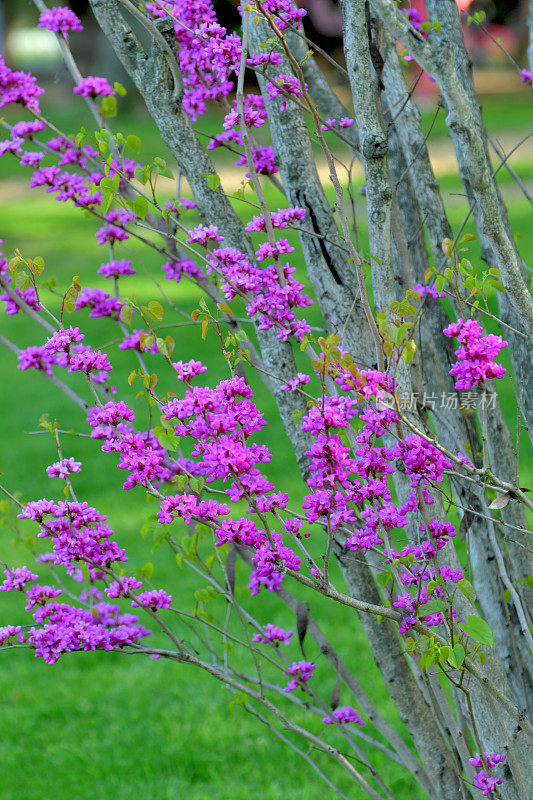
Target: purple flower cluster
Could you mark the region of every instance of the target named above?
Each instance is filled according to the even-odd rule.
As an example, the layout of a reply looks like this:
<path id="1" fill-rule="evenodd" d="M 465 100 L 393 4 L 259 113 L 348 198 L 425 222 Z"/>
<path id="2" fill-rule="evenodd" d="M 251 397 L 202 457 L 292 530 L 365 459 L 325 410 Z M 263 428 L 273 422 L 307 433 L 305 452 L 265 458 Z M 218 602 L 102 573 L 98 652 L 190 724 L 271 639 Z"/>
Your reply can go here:
<path id="1" fill-rule="evenodd" d="M 293 677 L 292 678 L 284 690 L 284 692 L 288 693 L 304 686 L 312 677 L 315 666 L 312 662 L 301 661 L 299 662 L 293 662 L 287 670 L 285 674 Z"/>
<path id="2" fill-rule="evenodd" d="M 73 457 L 68 458 L 64 458 L 60 461 L 54 463 L 45 469 L 50 478 L 55 478 L 66 479 L 71 473 L 80 473 L 82 465 L 81 462 L 75 461 Z"/>
<path id="3" fill-rule="evenodd" d="M 131 213 L 122 208 L 118 209 L 113 209 L 105 215 L 106 224 L 96 232 L 96 238 L 99 245 L 105 245 L 106 243 L 113 244 L 118 241 L 125 241 L 130 238 L 126 231 L 126 225 L 135 219 Z"/>
<path id="4" fill-rule="evenodd" d="M 84 609 L 61 603 L 52 602 L 37 608 L 33 615 L 35 622 L 42 627 L 31 629 L 27 636 L 27 642 L 35 651 L 35 656 L 43 658 L 46 663 L 53 665 L 63 654 L 75 651 L 116 650 L 136 643 L 150 633 L 138 624 L 138 618 L 130 614 L 121 614 L 119 607 L 104 603 L 94 604 L 91 609 Z"/>
<path id="5" fill-rule="evenodd" d="M 93 319 L 108 317 L 117 319 L 123 304 L 106 292 L 99 289 L 86 287 L 80 293 L 76 301 L 75 310 L 78 311 L 88 307 L 91 311 L 89 317 Z"/>
<path id="6" fill-rule="evenodd" d="M 11 570 L 4 570 L 5 579 L 0 587 L 0 591 L 8 592 L 17 591 L 23 591 L 27 583 L 38 580 L 38 575 L 31 573 L 29 569 L 25 566 Z"/>
<path id="7" fill-rule="evenodd" d="M 69 372 L 83 371 L 95 382 L 104 383 L 112 367 L 106 355 L 98 351 L 92 351 L 90 347 L 79 344 L 84 338 L 77 328 L 70 327 L 69 329 L 57 331 L 42 347 L 31 346 L 20 352 L 18 369 L 27 370 L 31 369 L 51 375 L 53 366 L 68 368 Z"/>
<path id="8" fill-rule="evenodd" d="M 183 519 L 188 526 L 193 518 L 197 520 L 219 523 L 219 516 L 229 515 L 231 512 L 227 506 L 220 504 L 213 500 L 199 500 L 192 494 L 184 494 L 164 497 L 160 509 L 157 515 L 158 521 L 162 524 L 169 524 L 174 520 L 174 515 Z"/>
<path id="9" fill-rule="evenodd" d="M 217 101 L 230 94 L 233 87 L 231 75 L 237 73 L 241 55 L 240 38 L 234 33 L 228 33 L 225 27 L 218 24 L 211 0 L 166 0 L 165 4 L 150 2 L 146 4 L 147 11 L 155 17 L 170 16 L 175 22 L 175 30 L 179 48 L 179 64 L 185 90 L 183 101 L 183 108 L 193 121 L 205 113 L 208 101 Z"/>
<path id="10" fill-rule="evenodd" d="M 343 706 L 334 710 L 331 717 L 325 717 L 322 721 L 324 724 L 331 725 L 336 723 L 341 724 L 354 724 L 364 728 L 365 723 L 361 719 L 356 710 L 349 706 Z"/>
<path id="11" fill-rule="evenodd" d="M 344 129 L 352 127 L 354 124 L 354 119 L 347 117 L 343 117 L 338 121 L 335 119 L 329 118 L 324 122 L 326 123 L 321 125 L 321 130 L 325 132 L 339 128 L 344 128 Z"/>
<path id="12" fill-rule="evenodd" d="M 504 377 L 506 370 L 494 361 L 502 349 L 509 344 L 500 337 L 492 334 L 482 337 L 482 328 L 475 319 L 464 320 L 460 317 L 456 323 L 452 323 L 443 330 L 444 335 L 449 338 L 456 338 L 461 346 L 455 353 L 458 360 L 452 367 L 449 374 L 455 378 L 455 389 L 466 391 L 486 380 Z"/>
<path id="13" fill-rule="evenodd" d="M 136 270 L 131 267 L 131 261 L 123 260 L 115 260 L 102 264 L 97 273 L 107 279 L 117 279 L 122 277 L 136 274 Z"/>
<path id="14" fill-rule="evenodd" d="M 69 575 L 74 574 L 80 562 L 90 564 L 91 579 L 100 578 L 102 568 L 111 566 L 114 562 L 127 560 L 124 551 L 112 540 L 113 532 L 106 522 L 107 518 L 86 503 L 44 500 L 28 502 L 17 518 L 32 520 L 39 524 L 39 538 L 50 538 L 53 546 L 53 560 L 55 564 L 64 567 Z"/>
<path id="15" fill-rule="evenodd" d="M 292 632 L 288 632 L 277 626 L 269 623 L 265 626 L 264 633 L 257 633 L 253 635 L 253 642 L 267 644 L 272 643 L 277 644 L 282 642 L 285 646 L 289 646 L 291 638 L 293 634 Z"/>
<path id="16" fill-rule="evenodd" d="M 446 293 L 439 293 L 434 286 L 426 286 L 422 284 L 417 284 L 412 287 L 413 291 L 417 292 L 420 296 L 421 300 L 427 296 L 435 299 L 442 299 L 446 297 Z"/>
<path id="17" fill-rule="evenodd" d="M 35 606 L 45 606 L 49 601 L 54 600 L 62 594 L 62 590 L 49 586 L 36 585 L 31 587 L 25 592 L 27 600 L 26 611 L 32 611 Z"/>
<path id="18" fill-rule="evenodd" d="M 141 347 L 141 335 L 146 335 L 146 332 L 142 330 L 133 330 L 131 334 L 123 339 L 118 346 L 120 350 L 134 350 L 138 352 L 156 354 L 159 352 L 156 341 L 153 341 L 148 348 Z"/>
<path id="19" fill-rule="evenodd" d="M 281 55 L 276 52 L 272 52 L 268 53 L 263 53 L 248 57 L 246 63 L 249 68 L 265 67 L 272 65 L 280 65 L 283 63 Z"/>
<path id="20" fill-rule="evenodd" d="M 85 78 L 82 78 L 74 89 L 74 94 L 87 98 L 104 97 L 116 94 L 113 89 L 108 83 L 106 79 L 93 76 L 89 76 Z"/>
<path id="21" fill-rule="evenodd" d="M 189 384 L 193 378 L 205 373 L 207 369 L 201 362 L 193 360 L 186 362 L 180 361 L 179 361 L 172 364 L 177 376 L 178 380 Z"/>
<path id="22" fill-rule="evenodd" d="M 134 414 L 122 400 L 117 403 L 110 401 L 105 406 L 92 409 L 89 413 L 87 421 L 92 428 L 91 438 L 103 440 L 102 450 L 106 453 L 116 452 L 120 454 L 118 468 L 125 470 L 130 474 L 122 486 L 126 491 L 138 485 L 159 484 L 166 481 L 170 481 L 179 470 L 179 466 L 170 465 L 166 459 L 167 454 L 151 431 L 147 433 L 139 433 L 128 427 L 124 422 L 134 421 Z"/>
<path id="23" fill-rule="evenodd" d="M 295 269 L 287 264 L 283 267 L 284 283 L 282 287 L 274 265 L 263 269 L 249 263 L 245 255 L 233 247 L 215 248 L 207 257 L 208 272 L 216 271 L 222 276 L 221 289 L 227 300 L 231 301 L 239 294 L 245 296 L 249 303 L 246 310 L 249 317 L 259 316 L 259 330 L 268 330 L 274 327 L 278 328 L 277 338 L 285 340 L 292 335 L 301 340 L 310 330 L 309 326 L 305 320 L 297 320 L 293 310 L 298 307 L 303 308 L 313 303 L 310 299 L 302 293 L 304 287 L 293 279 Z M 286 247 L 283 243 L 279 250 L 287 252 Z M 260 251 L 266 258 L 266 249 Z M 196 238 L 201 238 L 195 229 Z M 202 238 L 206 235 L 204 230 Z"/>
<path id="24" fill-rule="evenodd" d="M 60 34 L 67 38 L 69 31 L 82 31 L 83 27 L 78 17 L 67 7 L 53 7 L 42 13 L 39 18 L 38 27 Z"/>
<path id="25" fill-rule="evenodd" d="M 116 426 L 119 422 L 130 421 L 134 421 L 135 417 L 133 411 L 127 407 L 123 400 L 116 403 L 111 401 L 101 407 L 92 408 L 89 413 L 87 419 L 88 424 L 92 427 L 103 426 Z"/>
<path id="26" fill-rule="evenodd" d="M 29 110 L 40 114 L 38 99 L 45 91 L 37 85 L 36 80 L 30 73 L 26 73 L 22 71 L 12 71 L 6 64 L 0 53 L 0 108 L 4 107 L 10 104 L 18 103 Z"/>
<path id="27" fill-rule="evenodd" d="M 36 133 L 39 133 L 46 129 L 46 125 L 38 119 L 33 121 L 24 121 L 16 123 L 11 130 L 11 138 L 27 138 L 31 140 Z"/>
<path id="28" fill-rule="evenodd" d="M 278 212 L 270 212 L 270 218 L 273 228 L 278 229 L 286 228 L 295 223 L 304 221 L 306 210 L 298 207 L 290 207 L 283 209 L 278 208 Z M 254 216 L 252 220 L 246 225 L 246 232 L 266 232 L 266 225 L 264 217 L 262 215 L 258 216 Z"/>
<path id="29" fill-rule="evenodd" d="M 125 577 L 118 580 L 113 581 L 109 587 L 104 590 L 105 594 L 111 599 L 116 599 L 120 597 L 126 597 L 132 590 L 136 590 L 142 586 L 143 583 L 132 577 Z"/>
<path id="30" fill-rule="evenodd" d="M 281 96 L 281 111 L 286 110 L 287 100 L 290 96 L 298 98 L 302 97 L 302 90 L 298 78 L 292 75 L 284 74 L 279 74 L 274 80 L 274 82 L 268 82 L 266 86 L 268 97 L 270 102 Z"/>
<path id="31" fill-rule="evenodd" d="M 144 592 L 138 595 L 135 600 L 132 600 L 132 606 L 137 607 L 141 606 L 153 610 L 151 611 L 166 610 L 170 608 L 172 600 L 172 596 L 168 594 L 162 589 L 158 590 L 152 590 Z"/>
<path id="32" fill-rule="evenodd" d="M 277 26 L 280 31 L 285 31 L 289 24 L 298 25 L 306 14 L 306 10 L 295 6 L 290 0 L 262 0 L 261 6 L 264 12 L 273 16 Z M 256 7 L 254 0 L 247 4 L 252 8 Z"/>
<path id="33" fill-rule="evenodd" d="M 184 274 L 194 280 L 205 280 L 205 275 L 195 262 L 189 259 L 181 259 L 174 261 L 174 260 L 166 262 L 162 267 L 166 280 L 173 280 L 179 284 Z"/>
<path id="34" fill-rule="evenodd" d="M 201 471 L 209 482 L 219 480 L 229 485 L 225 493 L 233 504 L 243 498 L 247 499 L 252 509 L 263 514 L 286 506 L 288 496 L 280 493 L 267 494 L 275 487 L 263 477 L 257 465 L 270 462 L 271 455 L 264 445 L 252 444 L 247 441 L 265 425 L 263 417 L 251 401 L 252 393 L 243 378 L 236 377 L 221 383 L 214 389 L 197 387 L 187 389 L 184 398 L 172 400 L 161 409 L 164 420 L 179 422 L 175 425 L 176 436 L 193 439 L 192 457 L 200 457 Z M 216 547 L 234 542 L 252 549 L 255 569 L 251 576 L 249 587 L 255 595 L 261 587 L 277 592 L 283 580 L 283 570 L 300 570 L 300 559 L 283 542 L 282 535 L 272 530 L 261 531 L 254 522 L 244 518 L 220 520 L 219 516 L 227 516 L 230 512 L 226 506 L 213 501 L 199 501 L 192 495 L 176 495 L 163 500 L 158 518 L 161 523 L 171 522 L 172 514 L 183 517 L 186 522 L 203 521 L 214 529 Z"/>
<path id="35" fill-rule="evenodd" d="M 483 769 L 474 776 L 474 784 L 477 788 L 482 790 L 483 796 L 487 796 L 495 791 L 497 786 L 502 784 L 502 779 L 493 777 L 489 775 Z M 486 766 L 490 769 L 494 768 L 497 764 L 503 763 L 507 758 L 503 755 L 485 752 L 484 756 L 485 766 L 481 757 L 477 752 L 475 757 L 469 759 L 470 764 L 474 767 L 478 768 Z"/>
<path id="36" fill-rule="evenodd" d="M 76 206 L 87 208 L 101 203 L 101 194 L 97 191 L 93 192 L 90 188 L 93 182 L 92 178 L 88 179 L 76 174 L 70 173 L 55 166 L 42 167 L 33 172 L 29 188 L 46 187 L 46 193 L 58 192 L 56 199 L 60 202 L 72 201 Z"/>

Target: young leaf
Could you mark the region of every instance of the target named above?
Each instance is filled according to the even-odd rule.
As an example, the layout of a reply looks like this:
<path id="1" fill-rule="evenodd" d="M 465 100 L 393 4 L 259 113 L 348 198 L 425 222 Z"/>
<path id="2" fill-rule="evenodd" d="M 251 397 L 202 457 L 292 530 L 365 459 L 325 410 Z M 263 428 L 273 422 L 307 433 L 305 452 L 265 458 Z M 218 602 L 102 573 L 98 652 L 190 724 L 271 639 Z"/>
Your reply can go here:
<path id="1" fill-rule="evenodd" d="M 163 307 L 159 301 L 155 300 L 151 300 L 148 304 L 148 313 L 150 318 L 156 321 L 161 321 L 164 315 L 164 311 Z"/>
<path id="2" fill-rule="evenodd" d="M 131 134 L 126 137 L 126 146 L 128 147 L 136 153 L 139 154 L 141 150 L 142 143 L 140 138 L 137 135 Z"/>
<path id="3" fill-rule="evenodd" d="M 148 562 L 142 567 L 141 571 L 141 575 L 148 580 L 152 577 L 154 569 L 154 567 L 153 563 L 149 562 Z"/>
<path id="4" fill-rule="evenodd" d="M 140 218 L 144 220 L 148 213 L 149 207 L 147 199 L 141 195 L 138 195 L 135 199 L 133 208 L 136 215 Z"/>
<path id="5" fill-rule="evenodd" d="M 493 643 L 493 634 L 491 629 L 485 620 L 474 615 L 468 615 L 466 623 L 459 623 L 459 627 L 467 636 L 480 643 L 492 647 Z"/>
<path id="6" fill-rule="evenodd" d="M 120 320 L 126 325 L 130 325 L 132 320 L 132 308 L 128 305 L 123 305 L 120 310 Z"/>
<path id="7" fill-rule="evenodd" d="M 475 590 L 472 584 L 466 579 L 462 579 L 457 586 L 464 595 L 471 603 L 475 602 L 477 595 Z"/>

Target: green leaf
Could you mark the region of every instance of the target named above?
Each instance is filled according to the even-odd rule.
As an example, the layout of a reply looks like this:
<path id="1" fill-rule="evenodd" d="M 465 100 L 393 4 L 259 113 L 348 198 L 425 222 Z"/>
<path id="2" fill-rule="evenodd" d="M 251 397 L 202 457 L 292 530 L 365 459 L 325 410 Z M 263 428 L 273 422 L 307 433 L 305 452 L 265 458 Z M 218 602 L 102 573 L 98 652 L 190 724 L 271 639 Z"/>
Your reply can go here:
<path id="1" fill-rule="evenodd" d="M 440 648 L 440 650 L 438 659 L 440 663 L 441 662 L 445 663 L 448 659 L 450 654 L 450 649 L 448 646 L 444 646 Z"/>
<path id="2" fill-rule="evenodd" d="M 465 657 L 465 650 L 463 646 L 458 642 L 453 648 L 449 656 L 449 660 L 452 665 L 456 668 L 460 668 L 464 661 Z"/>
<path id="3" fill-rule="evenodd" d="M 149 581 L 152 576 L 154 571 L 154 567 L 153 563 L 149 562 L 148 562 L 142 567 L 141 571 L 141 575 Z"/>
<path id="4" fill-rule="evenodd" d="M 468 615 L 466 623 L 460 623 L 459 627 L 467 636 L 480 643 L 492 647 L 493 643 L 493 634 L 491 629 L 487 622 L 483 619 L 474 615 Z"/>
<path id="5" fill-rule="evenodd" d="M 386 587 L 386 586 L 392 578 L 390 572 L 380 572 L 376 575 L 376 579 L 378 583 L 381 587 Z"/>
<path id="6" fill-rule="evenodd" d="M 108 177 L 103 177 L 100 182 L 99 187 L 102 191 L 103 190 L 109 191 L 113 193 L 115 192 L 115 186 L 112 180 Z"/>
<path id="7" fill-rule="evenodd" d="M 116 98 L 113 94 L 103 98 L 101 106 L 100 111 L 101 116 L 105 118 L 113 117 L 117 115 L 117 103 Z"/>
<path id="8" fill-rule="evenodd" d="M 105 215 L 108 211 L 114 198 L 114 194 L 110 192 L 104 192 L 103 195 L 101 207 L 102 209 L 102 213 Z"/>
<path id="9" fill-rule="evenodd" d="M 463 579 L 458 583 L 458 587 L 463 594 L 471 603 L 475 602 L 477 595 L 475 590 L 471 583 L 467 579 Z"/>
<path id="10" fill-rule="evenodd" d="M 418 607 L 418 615 L 422 617 L 429 616 L 438 613 L 446 611 L 448 605 L 446 601 L 442 599 L 437 600 L 431 600 L 427 603 Z"/>
<path id="11" fill-rule="evenodd" d="M 159 301 L 155 300 L 151 300 L 148 304 L 148 313 L 151 319 L 157 321 L 161 321 L 164 316 L 164 311 L 163 307 Z"/>
<path id="12" fill-rule="evenodd" d="M 177 451 L 178 447 L 178 440 L 173 433 L 170 433 L 159 426 L 153 429 L 154 434 L 163 448 L 169 451 L 173 452 Z"/>
<path id="13" fill-rule="evenodd" d="M 130 325 L 132 320 L 132 316 L 133 312 L 131 307 L 128 305 L 123 305 L 120 310 L 120 320 L 126 325 Z"/>
<path id="14" fill-rule="evenodd" d="M 147 199 L 141 195 L 138 195 L 135 199 L 133 206 L 135 214 L 140 218 L 144 220 L 148 213 L 149 209 L 149 205 Z"/>
<path id="15" fill-rule="evenodd" d="M 126 137 L 126 146 L 138 154 L 140 153 L 142 145 L 141 139 L 137 135 L 131 134 Z"/>
<path id="16" fill-rule="evenodd" d="M 29 288 L 30 282 L 29 277 L 26 271 L 20 270 L 15 277 L 15 285 L 17 289 L 23 292 Z"/>
<path id="17" fill-rule="evenodd" d="M 134 174 L 136 179 L 143 185 L 147 183 L 149 176 L 149 172 L 147 167 L 142 167 L 138 166 L 135 170 Z"/>
<path id="18" fill-rule="evenodd" d="M 121 83 L 115 81 L 114 85 L 114 89 L 115 93 L 121 96 L 125 96 L 127 94 L 127 90 L 125 88 Z"/>
<path id="19" fill-rule="evenodd" d="M 40 276 L 44 270 L 45 266 L 44 260 L 41 256 L 37 256 L 33 261 L 33 268 L 32 270 L 35 276 Z"/>

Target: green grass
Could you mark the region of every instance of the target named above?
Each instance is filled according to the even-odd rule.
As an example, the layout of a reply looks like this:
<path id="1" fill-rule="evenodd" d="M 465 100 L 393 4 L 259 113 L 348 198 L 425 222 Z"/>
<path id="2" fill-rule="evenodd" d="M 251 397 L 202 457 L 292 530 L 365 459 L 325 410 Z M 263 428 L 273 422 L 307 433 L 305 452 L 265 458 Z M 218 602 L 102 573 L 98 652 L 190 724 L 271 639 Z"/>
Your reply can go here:
<path id="1" fill-rule="evenodd" d="M 0 673 L 0 738 L 2 750 L 2 800 L 59 800 L 115 797 L 119 800 L 182 800 L 246 800 L 260 796 L 268 800 L 330 797 L 330 793 L 295 754 L 241 710 L 227 710 L 233 695 L 207 676 L 175 664 L 119 654 L 72 654 L 52 669 L 24 651 L 0 654 L 5 663 Z M 60 421 L 62 428 L 85 430 L 83 416 L 42 377 L 15 370 L 15 358 L 3 348 L 0 352 L 2 441 L 0 460 L 2 480 L 12 491 L 25 490 L 24 499 L 60 496 L 61 489 L 50 482 L 43 469 L 56 458 L 49 435 L 30 435 L 44 411 Z M 79 495 L 108 515 L 120 543 L 127 547 L 133 566 L 154 561 L 154 585 L 170 587 L 179 607 L 193 611 L 193 591 L 201 585 L 193 574 L 180 570 L 164 547 L 150 553 L 152 539 L 140 536 L 141 525 L 154 510 L 140 489 L 124 494 L 120 488 L 123 478 L 114 456 L 101 456 L 97 442 L 66 436 L 62 437 L 63 451 L 84 461 L 83 473 L 74 481 Z M 42 255 L 47 264 L 44 276 L 56 275 L 59 287 L 65 288 L 74 274 L 93 276 L 105 253 L 94 246 L 95 223 L 85 220 L 82 214 L 38 192 L 21 199 L 5 199 L 1 206 L 3 249 L 9 255 L 16 246 L 29 256 Z M 369 660 L 361 627 L 350 613 L 314 598 L 310 606 L 381 712 L 391 723 L 401 727 L 375 665 Z M 274 482 L 298 496 L 302 490 L 293 458 L 283 447 L 284 432 L 273 411 L 272 401 L 252 375 L 257 402 L 271 422 L 266 439 L 276 457 L 266 471 Z M 176 358 L 199 358 L 209 366 L 210 381 L 224 376 L 213 334 L 202 341 L 198 327 L 176 328 Z M 120 257 L 131 258 L 139 273 L 124 282 L 123 291 L 147 300 L 158 295 L 144 270 L 154 272 L 163 260 L 131 240 L 120 251 Z M 513 191 L 509 174 L 500 172 L 501 189 L 509 195 L 512 221 L 525 254 L 533 248 L 529 205 Z M 2 316 L 2 333 L 22 347 L 43 342 L 41 328 L 21 317 Z M 520 98 L 516 119 L 501 101 L 487 101 L 485 114 L 493 120 L 495 133 L 526 123 L 526 107 Z M 131 402 L 137 389 L 127 387 L 126 376 L 136 365 L 134 356 L 109 345 L 120 397 Z M 449 175 L 441 181 L 452 224 L 456 230 L 468 209 L 456 176 Z M 157 140 L 141 115 L 131 115 L 119 127 L 126 133 L 134 131 L 144 139 L 143 161 L 157 153 Z M 416 799 L 420 796 L 410 780 L 378 756 L 376 766 L 381 773 L 391 776 L 396 797 Z M 10 563 L 24 562 L 24 546 L 12 549 L 16 534 L 12 519 L 6 518 L 0 537 L 0 557 Z M 294 628 L 294 618 L 264 594 L 254 608 L 261 622 L 273 621 Z M 189 315 L 201 296 L 187 284 L 164 283 L 169 296 Z M 104 320 L 86 326 L 91 344 L 101 346 L 116 338 L 115 326 Z M 0 626 L 21 619 L 19 598 L 4 596 L 1 603 Z M 513 399 L 509 380 L 500 385 L 503 406 L 510 419 Z M 525 179 L 533 178 L 533 163 L 523 161 L 518 170 Z M 341 776 L 337 784 L 356 798 L 360 797 Z M 13 178 L 4 158 L 0 161 L 1 177 Z M 140 424 L 148 422 L 147 410 L 137 403 Z M 368 247 L 364 224 L 359 235 L 363 252 Z M 364 219 L 364 204 L 357 194 L 358 220 Z M 281 204 L 272 189 L 266 192 L 270 204 Z M 469 253 L 476 264 L 480 255 L 474 242 Z M 91 278 L 88 285 L 105 287 L 105 280 Z M 171 388 L 168 377 L 161 377 L 162 391 Z M 159 371 L 159 360 L 147 355 L 147 361 Z M 72 116 L 65 111 L 61 124 L 69 125 Z M 20 529 L 25 537 L 35 532 L 27 525 Z M 317 719 L 310 728 L 318 734 L 322 723 Z M 288 654 L 298 660 L 297 646 L 293 644 Z M 307 656 L 319 657 L 309 643 Z M 307 315 L 313 324 L 318 321 L 312 312 Z M 324 664 L 317 658 L 319 677 Z M 238 208 L 247 217 L 250 207 Z"/>

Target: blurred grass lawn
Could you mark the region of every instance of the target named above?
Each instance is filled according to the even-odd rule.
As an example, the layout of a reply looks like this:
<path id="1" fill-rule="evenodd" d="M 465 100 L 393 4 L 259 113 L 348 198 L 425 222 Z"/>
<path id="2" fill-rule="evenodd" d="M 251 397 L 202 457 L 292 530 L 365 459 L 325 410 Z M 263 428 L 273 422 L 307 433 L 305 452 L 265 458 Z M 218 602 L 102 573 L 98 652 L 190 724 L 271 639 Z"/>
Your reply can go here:
<path id="1" fill-rule="evenodd" d="M 165 800 L 185 797 L 189 800 L 246 800 L 260 796 L 266 800 L 319 799 L 330 794 L 299 757 L 241 710 L 227 711 L 232 695 L 210 678 L 179 665 L 116 654 L 71 654 L 52 669 L 26 652 L 0 653 L 4 665 L 0 673 L 1 800 L 58 800 L 114 797 L 118 800 Z M 58 419 L 63 429 L 83 429 L 82 415 L 43 378 L 16 370 L 13 355 L 0 349 L 2 442 L 0 461 L 3 482 L 13 491 L 24 489 L 26 498 L 58 497 L 61 489 L 51 484 L 43 469 L 55 459 L 52 443 L 47 435 L 30 435 L 43 411 Z M 18 246 L 26 256 L 43 255 L 47 265 L 43 278 L 54 274 L 65 288 L 72 275 L 91 276 L 106 255 L 94 245 L 95 222 L 87 222 L 81 213 L 38 192 L 13 199 L 0 194 L 1 235 L 8 255 Z M 194 609 L 193 591 L 200 586 L 192 576 L 178 570 L 171 556 L 162 548 L 150 554 L 150 540 L 142 540 L 138 530 L 155 507 L 147 503 L 140 488 L 126 494 L 120 490 L 123 478 L 112 457 L 99 456 L 97 442 L 64 436 L 63 451 L 84 461 L 84 469 L 75 482 L 78 495 L 106 514 L 135 566 L 155 562 L 154 585 L 170 586 L 180 608 Z M 392 724 L 399 722 L 372 660 L 366 651 L 360 625 L 351 615 L 313 599 L 310 610 L 318 611 L 332 639 L 382 713 Z M 518 142 L 530 123 L 530 100 L 488 99 L 484 111 L 492 135 L 513 131 Z M 516 190 L 506 170 L 501 170 L 498 177 L 509 204 L 512 224 L 524 254 L 533 251 L 531 207 Z M 271 424 L 265 437 L 277 460 L 266 470 L 279 487 L 299 494 L 301 488 L 291 454 L 279 452 L 284 433 L 279 422 Z M 176 358 L 195 356 L 209 365 L 211 375 L 223 376 L 211 333 L 204 343 L 197 328 L 187 327 L 175 331 Z M 143 271 L 161 263 L 131 240 L 120 250 L 120 257 L 131 257 L 139 273 L 125 282 L 122 291 L 148 299 L 158 294 Z M 43 342 L 42 331 L 24 318 L 2 316 L 2 333 L 22 347 Z M 457 229 L 468 209 L 457 177 L 449 174 L 440 180 L 453 227 Z M 142 162 L 158 153 L 157 139 L 143 118 L 129 115 L 116 126 L 125 133 L 135 132 L 143 138 Z M 137 365 L 132 354 L 119 351 L 115 345 L 110 347 L 120 396 L 127 401 L 136 393 L 126 385 L 126 374 Z M 394 776 L 392 790 L 399 799 L 420 797 L 411 781 L 378 755 L 375 765 L 381 773 Z M 264 593 L 255 608 L 259 619 L 294 627 L 294 620 Z M 188 285 L 165 282 L 165 289 L 187 314 L 196 306 L 200 295 Z M 24 561 L 24 552 L 12 550 L 13 531 L 10 523 L 1 530 L 0 557 L 12 563 Z M 91 343 L 99 346 L 117 337 L 113 325 L 104 320 L 87 327 Z M 0 626 L 20 619 L 20 598 L 2 597 Z M 503 405 L 513 426 L 511 384 L 507 378 L 500 386 Z M 515 155 L 512 164 L 525 180 L 533 178 L 533 164 Z M 259 407 L 272 417 L 272 404 L 255 380 Z M 20 175 L 5 158 L 0 161 L 0 177 L 10 180 Z M 63 110 L 57 122 L 62 129 L 73 130 L 73 119 Z M 272 205 L 283 203 L 273 190 L 266 189 Z M 364 220 L 363 200 L 357 196 L 358 220 Z M 338 786 L 358 798 L 341 776 Z M 216 119 L 209 119 L 203 130 L 216 131 Z M 444 135 L 442 114 L 434 134 Z M 105 289 L 105 281 L 98 278 L 88 283 Z M 288 655 L 298 659 L 297 645 L 292 644 Z M 322 725 L 317 718 L 310 726 L 317 733 Z M 365 230 L 361 230 L 361 249 L 366 250 Z M 469 257 L 480 259 L 474 242 Z M 525 485 L 533 468 L 526 464 Z M 318 656 L 309 644 L 308 659 Z M 424 116 L 426 130 L 431 115 Z"/>

